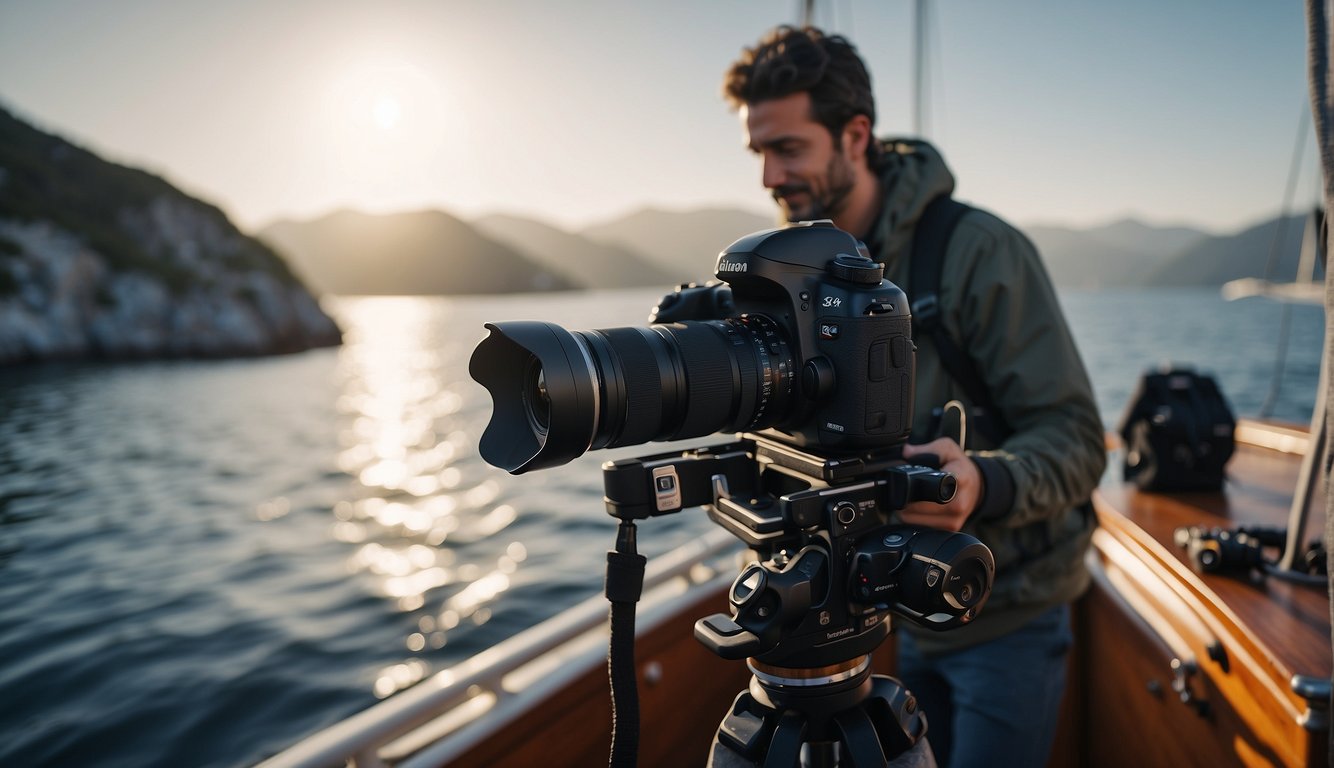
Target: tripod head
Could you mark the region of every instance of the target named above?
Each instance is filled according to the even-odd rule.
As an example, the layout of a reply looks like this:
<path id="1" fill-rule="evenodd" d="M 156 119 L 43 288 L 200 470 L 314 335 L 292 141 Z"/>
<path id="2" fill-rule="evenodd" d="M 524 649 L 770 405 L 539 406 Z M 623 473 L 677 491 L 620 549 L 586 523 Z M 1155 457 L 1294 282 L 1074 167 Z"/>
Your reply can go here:
<path id="1" fill-rule="evenodd" d="M 608 512 L 621 519 L 639 519 L 703 505 L 711 519 L 755 551 L 757 560 L 742 569 L 729 594 L 731 615 L 716 614 L 697 621 L 695 636 L 714 653 L 726 659 L 753 658 L 760 663 L 789 668 L 810 668 L 842 663 L 870 652 L 889 634 L 891 614 L 939 631 L 971 622 L 986 601 L 995 573 L 989 549 L 967 534 L 891 523 L 891 515 L 913 501 L 947 502 L 954 496 L 954 477 L 931 468 L 903 463 L 901 448 L 833 457 L 811 453 L 750 434 L 735 443 L 615 462 L 603 466 Z"/>

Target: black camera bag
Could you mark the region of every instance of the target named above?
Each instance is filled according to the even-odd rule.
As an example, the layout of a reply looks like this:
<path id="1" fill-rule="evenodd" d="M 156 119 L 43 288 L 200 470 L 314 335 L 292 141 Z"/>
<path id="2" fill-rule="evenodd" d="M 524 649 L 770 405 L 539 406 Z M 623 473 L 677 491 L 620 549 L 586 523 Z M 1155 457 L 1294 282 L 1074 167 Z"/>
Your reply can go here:
<path id="1" fill-rule="evenodd" d="M 1234 450 L 1235 418 L 1214 379 L 1186 368 L 1145 373 L 1119 428 L 1125 447 L 1124 476 L 1145 491 L 1188 491 L 1221 489 L 1226 464 Z"/>

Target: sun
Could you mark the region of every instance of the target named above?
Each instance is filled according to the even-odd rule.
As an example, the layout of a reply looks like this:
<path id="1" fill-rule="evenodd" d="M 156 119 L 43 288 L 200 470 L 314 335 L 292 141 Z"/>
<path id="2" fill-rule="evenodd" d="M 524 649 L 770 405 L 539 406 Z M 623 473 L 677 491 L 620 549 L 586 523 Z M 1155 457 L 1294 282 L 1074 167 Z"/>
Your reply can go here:
<path id="1" fill-rule="evenodd" d="M 400 103 L 392 94 L 380 94 L 375 98 L 372 109 L 372 118 L 375 124 L 381 129 L 387 131 L 391 130 L 397 126 L 402 116 L 402 109 Z"/>
<path id="2" fill-rule="evenodd" d="M 460 111 L 451 107 L 448 72 L 422 68 L 409 61 L 388 60 L 349 62 L 344 68 L 331 72 L 324 93 L 317 135 L 320 168 L 327 197 L 336 198 L 339 206 L 378 211 L 407 208 L 434 191 L 450 174 L 442 170 L 458 162 L 467 144 L 466 126 Z"/>

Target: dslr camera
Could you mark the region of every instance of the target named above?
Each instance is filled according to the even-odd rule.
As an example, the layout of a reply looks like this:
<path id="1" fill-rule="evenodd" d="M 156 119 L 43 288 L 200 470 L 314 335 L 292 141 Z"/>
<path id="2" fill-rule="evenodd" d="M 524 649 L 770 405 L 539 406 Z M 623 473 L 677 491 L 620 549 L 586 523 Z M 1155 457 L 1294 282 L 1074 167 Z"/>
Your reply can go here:
<path id="1" fill-rule="evenodd" d="M 681 287 L 661 301 L 649 326 L 569 331 L 549 322 L 494 322 L 471 358 L 470 372 L 491 394 L 495 410 L 479 444 L 483 459 L 514 474 L 561 465 L 591 450 L 689 438 L 720 432 L 744 433 L 739 442 L 604 464 L 607 511 L 623 520 L 641 519 L 704 505 L 712 519 L 757 552 L 766 577 L 749 568 L 736 583 L 731 621 L 710 621 L 696 633 L 720 654 L 766 653 L 785 659 L 841 638 L 857 637 L 873 647 L 888 629 L 878 621 L 890 612 L 940 630 L 973 620 L 989 592 L 994 573 L 991 552 L 969 535 L 892 525 L 891 514 L 914 500 L 946 502 L 954 495 L 951 475 L 903 462 L 901 449 L 912 429 L 915 357 L 908 300 L 856 238 L 826 220 L 757 232 L 733 242 L 717 257 L 714 285 Z M 805 595 L 802 606 L 781 594 Z"/>
<path id="2" fill-rule="evenodd" d="M 623 611 L 638 599 L 634 521 L 698 506 L 756 554 L 731 585 L 728 612 L 697 620 L 695 638 L 723 659 L 748 659 L 753 683 L 734 700 L 714 740 L 714 755 L 732 755 L 758 766 L 769 748 L 792 754 L 805 741 L 830 749 L 842 742 L 854 764 L 877 764 L 915 745 L 926 728 L 906 688 L 871 671 L 870 653 L 889 635 L 891 614 L 938 631 L 969 623 L 979 614 L 994 581 L 994 557 L 980 541 L 966 534 L 894 523 L 893 514 L 913 501 L 949 502 L 956 488 L 951 474 L 903 462 L 902 450 L 912 430 L 915 357 L 908 300 L 855 238 L 824 220 L 753 233 L 727 247 L 716 259 L 717 284 L 682 286 L 661 301 L 649 326 L 572 331 L 544 322 L 494 322 L 469 362 L 471 375 L 491 392 L 495 412 L 480 441 L 483 459 L 512 473 L 565 464 L 589 450 L 697 437 L 717 432 L 742 433 L 726 444 L 604 463 L 606 511 L 621 521 L 616 552 L 608 552 L 607 595 L 612 604 L 612 687 L 633 686 L 633 653 L 615 640 L 634 632 Z"/>
<path id="3" fill-rule="evenodd" d="M 914 355 L 907 298 L 855 238 L 824 220 L 759 232 L 736 241 L 718 256 L 715 275 L 727 285 L 684 288 L 662 300 L 656 325 L 571 332 L 548 322 L 487 323 L 490 335 L 475 349 L 469 373 L 492 393 L 495 415 L 480 439 L 483 459 L 514 474 L 564 464 L 589 450 L 697 437 L 717 432 L 759 432 L 786 445 L 843 453 L 899 445 L 906 441 L 912 426 Z"/>

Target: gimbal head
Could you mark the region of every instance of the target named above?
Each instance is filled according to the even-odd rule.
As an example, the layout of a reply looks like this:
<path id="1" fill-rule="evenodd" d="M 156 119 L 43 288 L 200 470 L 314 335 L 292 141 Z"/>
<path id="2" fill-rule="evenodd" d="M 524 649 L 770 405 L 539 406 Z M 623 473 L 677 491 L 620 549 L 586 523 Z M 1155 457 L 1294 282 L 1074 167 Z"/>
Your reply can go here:
<path id="1" fill-rule="evenodd" d="M 899 449 L 832 458 L 821 457 L 758 436 L 743 435 L 741 440 L 723 445 L 614 462 L 603 465 L 608 513 L 623 519 L 640 519 L 703 504 L 712 519 L 752 549 L 759 559 L 744 569 L 730 590 L 731 615 L 715 614 L 697 622 L 696 637 L 720 658 L 748 658 L 785 667 L 814 667 L 841 662 L 872 650 L 890 633 L 887 618 L 891 613 L 939 631 L 972 621 L 989 593 L 995 566 L 989 550 L 970 535 L 891 523 L 892 514 L 914 501 L 948 502 L 954 494 L 954 477 L 932 468 L 904 463 Z"/>

